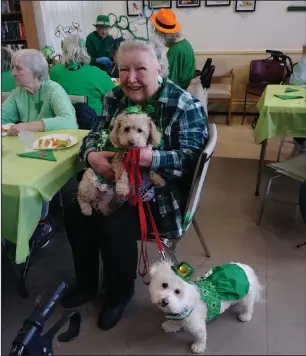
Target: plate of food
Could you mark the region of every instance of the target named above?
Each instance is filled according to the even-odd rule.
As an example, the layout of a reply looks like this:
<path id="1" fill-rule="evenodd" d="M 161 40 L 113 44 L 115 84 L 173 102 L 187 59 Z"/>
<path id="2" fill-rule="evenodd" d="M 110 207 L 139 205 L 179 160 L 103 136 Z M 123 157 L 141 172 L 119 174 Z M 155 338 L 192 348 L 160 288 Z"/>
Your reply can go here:
<path id="1" fill-rule="evenodd" d="M 67 134 L 51 134 L 53 135 L 48 135 L 41 137 L 34 142 L 34 149 L 39 150 L 56 150 L 68 148 L 74 146 L 78 141 L 79 140 L 75 137 Z"/>
<path id="2" fill-rule="evenodd" d="M 8 130 L 11 125 L 14 125 L 12 124 L 5 124 L 1 126 L 2 130 L 2 136 L 7 136 L 8 134 Z"/>

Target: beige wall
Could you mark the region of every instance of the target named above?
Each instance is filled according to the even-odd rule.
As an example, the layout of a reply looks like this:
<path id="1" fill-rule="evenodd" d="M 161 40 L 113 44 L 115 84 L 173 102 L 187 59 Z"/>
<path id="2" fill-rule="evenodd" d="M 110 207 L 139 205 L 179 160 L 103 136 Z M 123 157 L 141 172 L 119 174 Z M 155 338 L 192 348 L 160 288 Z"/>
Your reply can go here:
<path id="1" fill-rule="evenodd" d="M 268 55 L 263 51 L 195 51 L 196 55 L 197 69 L 201 69 L 203 66 L 207 58 L 211 57 L 216 68 L 214 75 L 223 74 L 233 68 L 235 77 L 233 95 L 233 112 L 238 111 L 239 112 L 243 110 L 244 93 L 246 84 L 248 82 L 249 64 L 251 60 L 268 58 Z M 292 58 L 293 63 L 299 60 L 302 52 L 302 45 L 300 50 L 289 52 L 285 50 L 281 50 Z M 255 108 L 254 104 L 259 98 L 249 97 L 248 102 L 248 111 L 254 112 Z M 210 106 L 210 110 L 216 111 L 220 110 L 223 111 L 226 109 L 225 105 L 216 103 Z"/>

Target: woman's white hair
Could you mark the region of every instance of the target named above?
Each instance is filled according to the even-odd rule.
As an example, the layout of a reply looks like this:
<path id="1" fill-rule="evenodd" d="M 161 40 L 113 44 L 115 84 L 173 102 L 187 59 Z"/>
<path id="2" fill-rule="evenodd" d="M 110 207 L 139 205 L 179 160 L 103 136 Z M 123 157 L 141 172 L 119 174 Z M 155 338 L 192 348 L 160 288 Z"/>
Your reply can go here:
<path id="1" fill-rule="evenodd" d="M 14 65 L 17 61 L 22 63 L 27 69 L 33 73 L 34 77 L 35 77 L 40 81 L 46 80 L 49 79 L 48 68 L 48 64 L 44 56 L 40 51 L 33 49 L 22 49 L 15 52 L 12 57 L 12 64 Z"/>
<path id="2" fill-rule="evenodd" d="M 1 48 L 1 71 L 11 70 L 11 64 L 12 56 L 14 52 L 10 48 L 3 46 Z"/>
<path id="3" fill-rule="evenodd" d="M 120 59 L 122 55 L 123 57 L 125 52 L 130 51 L 134 49 L 138 49 L 149 52 L 156 61 L 158 63 L 161 65 L 161 69 L 160 76 L 163 77 L 167 77 L 169 72 L 168 69 L 167 49 L 161 41 L 157 36 L 151 36 L 150 41 L 141 40 L 132 38 L 126 40 L 120 44 L 117 54 L 120 69 Z"/>
<path id="4" fill-rule="evenodd" d="M 87 52 L 85 45 L 85 44 L 81 38 L 77 35 L 70 35 L 65 38 L 64 38 L 62 42 L 63 58 L 63 62 L 66 64 L 72 61 L 75 62 L 82 62 L 88 64 L 90 63 L 90 57 Z"/>
<path id="5" fill-rule="evenodd" d="M 182 37 L 181 31 L 173 34 L 167 33 L 165 33 L 161 31 L 156 28 L 154 28 L 154 31 L 155 35 L 159 37 L 165 45 L 165 46 L 170 47 Z"/>

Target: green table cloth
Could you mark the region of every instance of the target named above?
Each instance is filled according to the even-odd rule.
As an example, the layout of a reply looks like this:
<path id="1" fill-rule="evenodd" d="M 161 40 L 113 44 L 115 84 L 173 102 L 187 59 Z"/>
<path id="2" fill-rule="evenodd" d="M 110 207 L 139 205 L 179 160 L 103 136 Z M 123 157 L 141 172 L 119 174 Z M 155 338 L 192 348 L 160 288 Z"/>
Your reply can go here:
<path id="1" fill-rule="evenodd" d="M 254 133 L 256 142 L 259 143 L 270 138 L 278 136 L 303 137 L 306 137 L 306 87 L 285 85 L 268 85 L 257 104 L 257 107 L 260 114 Z M 304 98 L 294 99 L 290 99 L 284 100 L 273 95 L 296 96 L 301 96 Z M 286 88 L 291 88 L 298 89 L 298 91 L 290 92 L 286 92 Z"/>
<path id="2" fill-rule="evenodd" d="M 69 134 L 78 138 L 78 143 L 70 148 L 53 151 L 57 161 L 51 161 L 21 157 L 16 155 L 23 152 L 19 137 L 2 137 L 2 237 L 17 245 L 15 261 L 18 264 L 25 262 L 29 252 L 29 241 L 38 224 L 41 215 L 42 205 L 42 201 L 50 201 L 55 194 L 62 188 L 64 184 L 80 170 L 82 166 L 77 154 L 82 140 L 87 134 L 88 130 L 62 130 L 49 132 L 48 134 Z M 45 132 L 33 133 L 36 139 L 47 134 Z"/>

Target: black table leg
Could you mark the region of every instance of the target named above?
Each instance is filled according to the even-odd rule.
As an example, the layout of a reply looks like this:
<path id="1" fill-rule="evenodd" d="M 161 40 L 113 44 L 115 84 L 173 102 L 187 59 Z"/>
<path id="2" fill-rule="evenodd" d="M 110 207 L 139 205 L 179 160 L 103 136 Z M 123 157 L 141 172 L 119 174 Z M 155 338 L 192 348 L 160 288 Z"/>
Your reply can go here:
<path id="1" fill-rule="evenodd" d="M 12 250 L 14 245 L 2 240 L 2 249 L 5 253 L 11 264 L 15 272 L 17 280 L 17 290 L 20 297 L 24 299 L 28 297 L 28 292 L 26 286 L 26 280 L 30 264 L 32 260 L 33 256 L 36 252 L 38 250 L 45 244 L 47 240 L 51 238 L 52 233 L 48 235 L 43 239 L 39 239 L 35 232 L 30 243 L 30 249 L 29 254 L 25 262 L 20 264 L 15 264 L 15 254 Z"/>
<path id="2" fill-rule="evenodd" d="M 24 299 L 28 297 L 29 294 L 28 293 L 26 286 L 26 279 L 29 267 L 33 254 L 35 247 L 35 243 L 33 243 L 31 247 L 30 252 L 25 263 L 23 263 L 21 267 L 19 269 L 18 288 L 18 292 L 22 299 L 23 298 Z"/>
<path id="3" fill-rule="evenodd" d="M 257 178 L 255 194 L 257 196 L 259 196 L 260 187 L 261 183 L 262 176 L 264 165 L 264 161 L 266 150 L 267 144 L 267 140 L 263 140 L 261 144 L 261 149 L 259 161 L 258 168 Z"/>

